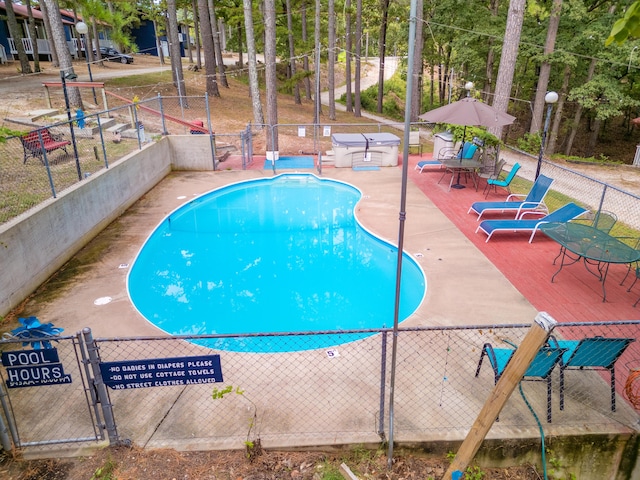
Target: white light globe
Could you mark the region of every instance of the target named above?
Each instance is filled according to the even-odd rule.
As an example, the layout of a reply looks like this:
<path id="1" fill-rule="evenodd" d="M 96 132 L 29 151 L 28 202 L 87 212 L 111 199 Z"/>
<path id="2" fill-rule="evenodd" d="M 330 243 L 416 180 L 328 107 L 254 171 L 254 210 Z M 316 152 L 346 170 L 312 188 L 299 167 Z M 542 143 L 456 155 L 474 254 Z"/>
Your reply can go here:
<path id="1" fill-rule="evenodd" d="M 556 103 L 557 102 L 559 97 L 557 93 L 553 91 L 549 91 L 545 96 L 545 103 L 552 104 Z"/>

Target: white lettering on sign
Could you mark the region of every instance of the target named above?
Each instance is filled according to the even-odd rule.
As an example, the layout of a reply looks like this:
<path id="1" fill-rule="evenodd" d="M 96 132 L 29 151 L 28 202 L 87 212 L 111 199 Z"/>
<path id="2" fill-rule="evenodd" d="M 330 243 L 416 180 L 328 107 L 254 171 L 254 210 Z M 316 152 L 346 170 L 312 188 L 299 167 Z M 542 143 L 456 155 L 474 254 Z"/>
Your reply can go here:
<path id="1" fill-rule="evenodd" d="M 54 379 L 58 379 L 64 377 L 64 372 L 61 365 L 51 366 L 40 366 L 39 368 L 27 369 L 15 369 L 7 370 L 8 377 L 10 382 L 43 381 Z"/>
<path id="2" fill-rule="evenodd" d="M 4 366 L 32 365 L 51 363 L 50 361 L 46 359 L 43 351 L 22 351 L 18 352 L 8 352 L 7 354 L 8 364 Z"/>

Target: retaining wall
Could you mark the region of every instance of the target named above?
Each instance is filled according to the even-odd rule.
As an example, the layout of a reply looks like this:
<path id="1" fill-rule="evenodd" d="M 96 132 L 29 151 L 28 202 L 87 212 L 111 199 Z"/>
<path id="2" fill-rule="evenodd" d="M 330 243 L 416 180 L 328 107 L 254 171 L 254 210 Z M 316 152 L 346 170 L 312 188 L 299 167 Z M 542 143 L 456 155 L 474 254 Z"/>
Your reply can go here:
<path id="1" fill-rule="evenodd" d="M 0 263 L 2 270 L 0 277 L 0 316 L 5 315 L 23 301 L 85 245 L 130 206 L 166 176 L 172 169 L 172 151 L 170 138 L 166 137 L 157 143 L 152 143 L 115 162 L 107 169 L 102 170 L 31 210 L 0 227 Z"/>

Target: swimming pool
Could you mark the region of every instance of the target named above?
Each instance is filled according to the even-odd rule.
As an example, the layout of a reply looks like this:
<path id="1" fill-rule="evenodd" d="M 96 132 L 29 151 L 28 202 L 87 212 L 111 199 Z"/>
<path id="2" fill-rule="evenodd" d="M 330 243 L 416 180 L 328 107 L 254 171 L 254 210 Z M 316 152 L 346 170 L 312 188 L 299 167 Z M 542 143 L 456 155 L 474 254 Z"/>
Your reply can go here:
<path id="1" fill-rule="evenodd" d="M 174 211 L 160 223 L 142 247 L 129 272 L 127 287 L 132 303 L 146 319 L 168 333 L 181 335 L 271 332 L 299 332 L 380 328 L 393 326 L 397 259 L 397 248 L 376 237 L 359 225 L 354 215 L 355 206 L 362 196 L 360 191 L 351 185 L 306 174 L 284 174 L 272 178 L 247 181 L 227 186 L 198 197 Z M 314 336 L 309 343 L 287 341 L 286 337 L 265 337 L 215 340 L 215 348 L 234 351 L 269 352 L 323 348 L 335 345 L 337 339 L 330 336 Z M 425 277 L 419 265 L 404 253 L 399 321 L 404 320 L 417 309 L 425 294 Z M 349 336 L 349 342 L 363 336 Z"/>

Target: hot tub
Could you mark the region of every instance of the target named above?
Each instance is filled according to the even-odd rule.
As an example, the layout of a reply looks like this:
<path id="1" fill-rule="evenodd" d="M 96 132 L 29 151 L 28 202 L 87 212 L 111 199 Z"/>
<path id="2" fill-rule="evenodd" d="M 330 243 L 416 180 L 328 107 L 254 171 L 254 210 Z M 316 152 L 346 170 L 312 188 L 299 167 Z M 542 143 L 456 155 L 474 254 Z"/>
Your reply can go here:
<path id="1" fill-rule="evenodd" d="M 335 154 L 335 167 L 380 166 L 398 166 L 398 147 L 400 143 L 400 139 L 398 136 L 384 132 L 378 133 L 336 133 L 332 135 L 333 150 Z"/>

